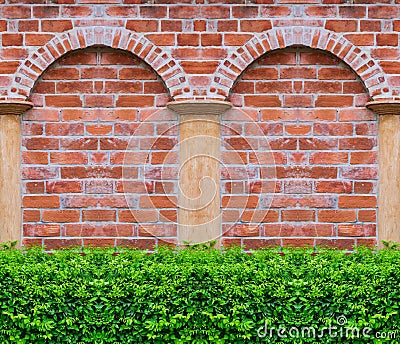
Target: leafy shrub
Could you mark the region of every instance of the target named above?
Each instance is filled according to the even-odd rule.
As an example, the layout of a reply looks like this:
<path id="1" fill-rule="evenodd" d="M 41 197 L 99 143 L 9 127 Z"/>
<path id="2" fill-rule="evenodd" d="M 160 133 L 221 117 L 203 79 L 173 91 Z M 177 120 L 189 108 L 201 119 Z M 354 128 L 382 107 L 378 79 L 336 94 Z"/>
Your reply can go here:
<path id="1" fill-rule="evenodd" d="M 151 255 L 141 251 L 125 250 L 114 256 L 110 250 L 92 249 L 82 255 L 73 250 L 55 252 L 51 255 L 36 249 L 24 253 L 18 250 L 0 250 L 0 343 L 258 343 L 398 343 L 400 323 L 400 251 L 384 250 L 377 252 L 358 250 L 351 254 L 328 250 L 315 255 L 308 251 L 298 249 L 286 250 L 284 256 L 269 250 L 255 251 L 251 256 L 235 249 L 225 251 L 188 249 L 175 252 L 169 249 L 162 249 Z M 337 321 L 341 321 L 342 333 L 347 328 L 371 328 L 368 338 L 362 336 L 351 338 L 337 332 L 334 338 L 325 332 L 322 338 L 294 337 L 297 332 L 287 332 L 294 326 L 301 332 L 303 327 L 315 328 L 317 337 L 323 327 L 338 326 Z M 392 338 L 376 339 L 378 333 L 392 332 Z M 286 328 L 286 332 L 277 333 L 279 327 Z"/>

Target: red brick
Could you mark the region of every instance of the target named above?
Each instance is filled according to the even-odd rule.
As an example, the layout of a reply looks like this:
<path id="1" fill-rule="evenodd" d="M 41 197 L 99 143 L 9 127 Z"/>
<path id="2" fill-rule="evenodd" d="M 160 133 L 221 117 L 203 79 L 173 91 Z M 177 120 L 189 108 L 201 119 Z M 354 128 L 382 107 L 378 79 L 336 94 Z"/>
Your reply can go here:
<path id="1" fill-rule="evenodd" d="M 126 6 L 117 6 L 107 7 L 105 10 L 107 16 L 114 17 L 130 17 L 128 18 L 136 17 L 138 13 L 137 8 L 134 6 L 128 6 L 124 5 Z"/>
<path id="2" fill-rule="evenodd" d="M 315 191 L 318 193 L 351 193 L 352 191 L 352 183 L 348 181 L 345 181 L 340 180 L 336 181 L 316 181 L 315 184 Z"/>
<path id="3" fill-rule="evenodd" d="M 118 218 L 120 222 L 139 222 L 143 223 L 150 222 L 157 222 L 158 218 L 158 216 L 157 211 L 153 210 L 120 210 L 118 213 Z"/>
<path id="4" fill-rule="evenodd" d="M 376 222 L 376 210 L 359 210 L 358 213 L 358 221 L 363 222 Z"/>
<path id="5" fill-rule="evenodd" d="M 80 166 L 70 167 L 64 166 L 60 168 L 61 178 L 66 179 L 72 179 L 77 178 L 81 179 L 86 178 L 106 178 L 117 179 L 122 177 L 122 167 L 118 166 L 108 167 L 110 166 Z"/>
<path id="6" fill-rule="evenodd" d="M 227 46 L 240 46 L 244 44 L 252 38 L 252 35 L 248 34 L 243 34 L 225 33 L 224 38 L 224 44 Z"/>
<path id="7" fill-rule="evenodd" d="M 366 17 L 366 12 L 367 6 L 359 6 L 352 4 L 353 5 L 345 6 L 339 6 L 339 16 L 345 18 L 362 18 Z"/>
<path id="8" fill-rule="evenodd" d="M 243 247 L 247 250 L 253 250 L 263 248 L 280 246 L 281 244 L 280 240 L 278 239 L 273 239 L 255 238 L 249 239 L 251 238 L 247 238 L 243 239 Z"/>
<path id="9" fill-rule="evenodd" d="M 380 32 L 381 30 L 381 21 L 379 20 L 360 20 L 360 31 L 375 32 Z"/>
<path id="10" fill-rule="evenodd" d="M 376 196 L 339 196 L 339 202 L 338 204 L 340 208 L 375 208 L 376 206 Z"/>
<path id="11" fill-rule="evenodd" d="M 288 181 L 284 181 L 284 190 L 286 194 L 308 194 L 312 193 L 312 183 L 311 181 L 297 180 L 292 180 Z"/>
<path id="12" fill-rule="evenodd" d="M 39 224 L 24 224 L 23 228 L 23 232 L 24 236 L 40 236 L 44 237 L 59 236 L 60 234 L 60 225 L 53 224 L 49 225 Z"/>
<path id="13" fill-rule="evenodd" d="M 0 73 L 3 74 L 11 74 L 15 73 L 15 72 L 19 66 L 19 62 L 15 61 L 9 61 L 5 62 L 0 62 Z"/>
<path id="14" fill-rule="evenodd" d="M 185 33 L 181 34 L 178 34 L 177 37 L 177 42 L 179 46 L 198 46 L 200 43 L 200 35 L 198 34 L 192 34 Z"/>
<path id="15" fill-rule="evenodd" d="M 139 202 L 139 207 L 144 208 L 176 208 L 177 206 L 177 201 L 176 196 L 141 196 Z"/>
<path id="16" fill-rule="evenodd" d="M 22 162 L 25 164 L 48 164 L 48 153 L 46 152 L 22 152 Z"/>
<path id="17" fill-rule="evenodd" d="M 318 213 L 318 221 L 321 222 L 331 222 L 335 223 L 348 222 L 355 222 L 356 220 L 356 211 L 354 210 L 319 210 Z"/>
<path id="18" fill-rule="evenodd" d="M 24 196 L 23 199 L 22 204 L 23 202 L 23 207 L 28 208 L 58 208 L 60 205 L 60 198 L 57 196 Z"/>
<path id="19" fill-rule="evenodd" d="M 55 138 L 35 137 L 31 138 L 28 138 L 23 141 L 23 144 L 27 150 L 54 150 L 59 149 L 59 140 Z"/>
<path id="20" fill-rule="evenodd" d="M 5 46 L 19 46 L 23 45 L 23 35 L 21 34 L 3 34 L 2 37 L 2 45 Z"/>
<path id="21" fill-rule="evenodd" d="M 377 45 L 382 46 L 398 46 L 399 40 L 399 35 L 397 34 L 378 34 L 377 33 L 376 38 Z"/>
<path id="22" fill-rule="evenodd" d="M 230 8 L 227 6 L 198 6 L 201 10 L 201 16 L 207 19 L 212 19 L 229 18 L 230 16 Z"/>
<path id="23" fill-rule="evenodd" d="M 341 239 L 317 239 L 316 241 L 316 245 L 320 247 L 337 248 L 339 249 L 352 250 L 355 245 L 355 241 L 352 239 L 343 239 L 339 238 Z"/>
<path id="24" fill-rule="evenodd" d="M 161 20 L 161 32 L 181 32 L 182 30 L 182 21 L 180 20 Z M 205 31 L 198 28 L 194 30 L 196 31 Z M 194 25 L 195 25 L 196 28 L 196 22 Z"/>
<path id="25" fill-rule="evenodd" d="M 47 181 L 46 184 L 46 192 L 50 194 L 55 193 L 59 194 L 60 193 L 79 193 L 83 191 L 82 181 L 63 181 L 59 180 L 57 181 Z"/>
<path id="26" fill-rule="evenodd" d="M 92 138 L 64 138 L 66 139 L 61 139 L 61 148 L 68 150 L 97 150 L 98 148 L 98 139 Z"/>
<path id="27" fill-rule="evenodd" d="M 267 222 L 277 222 L 279 219 L 279 212 L 275 210 L 245 210 L 242 214 L 241 218 L 242 222 L 264 223 Z M 235 218 L 233 222 L 237 222 L 239 218 Z"/>
<path id="28" fill-rule="evenodd" d="M 128 247 L 142 249 L 153 249 L 156 245 L 156 239 L 154 238 L 136 238 L 134 239 L 117 239 L 116 241 L 116 245 L 120 247 Z"/>
<path id="29" fill-rule="evenodd" d="M 326 138 L 322 139 L 318 138 L 301 138 L 297 141 L 299 141 L 299 146 L 300 150 L 331 150 L 337 148 L 338 142 L 338 140 L 334 138 Z"/>
<path id="30" fill-rule="evenodd" d="M 260 227 L 256 224 L 238 224 L 234 225 L 224 225 L 222 230 L 224 236 L 235 236 L 244 237 L 259 236 L 260 231 Z"/>
<path id="31" fill-rule="evenodd" d="M 314 126 L 314 135 L 333 136 L 351 136 L 353 132 L 353 125 L 349 123 L 315 123 Z"/>
<path id="32" fill-rule="evenodd" d="M 376 234 L 376 225 L 366 224 L 361 225 L 361 224 L 350 225 L 346 224 L 347 225 L 338 225 L 338 235 L 341 236 L 371 236 L 375 236 Z"/>
<path id="33" fill-rule="evenodd" d="M 114 210 L 83 210 L 82 215 L 82 221 L 115 221 L 116 219 L 116 211 Z"/>
<path id="34" fill-rule="evenodd" d="M 318 107 L 348 107 L 353 105 L 353 97 L 351 96 L 339 95 L 319 95 L 316 100 L 315 105 Z"/>
<path id="35" fill-rule="evenodd" d="M 61 9 L 61 17 L 65 18 L 74 17 L 88 17 L 92 15 L 93 9 L 89 6 L 78 6 L 74 5 L 76 6 L 63 6 Z"/>
<path id="36" fill-rule="evenodd" d="M 40 180 L 51 179 L 56 178 L 57 174 L 57 170 L 53 167 L 49 167 L 41 166 L 39 167 L 23 167 L 21 173 L 23 179 Z"/>
<path id="37" fill-rule="evenodd" d="M 263 32 L 271 29 L 272 27 L 271 21 L 270 21 L 266 19 L 260 20 L 254 19 L 256 20 L 240 20 L 240 31 L 245 32 Z M 219 26 L 220 32 L 227 31 L 237 31 L 231 28 L 227 28 L 219 24 Z"/>
<path id="38" fill-rule="evenodd" d="M 60 11 L 60 6 L 52 6 L 46 5 L 48 6 L 36 6 L 32 8 L 34 17 L 42 19 L 43 18 L 55 18 L 59 17 Z"/>
<path id="39" fill-rule="evenodd" d="M 82 103 L 81 99 L 79 95 L 47 95 L 46 98 L 46 105 L 52 107 L 81 107 Z"/>
<path id="40" fill-rule="evenodd" d="M 81 78 L 84 79 L 94 79 L 98 78 L 107 79 L 115 79 L 117 76 L 117 70 L 114 66 L 110 67 L 97 66 L 95 67 L 83 67 L 81 70 Z"/>
<path id="41" fill-rule="evenodd" d="M 346 153 L 332 152 L 326 153 L 328 152 L 320 152 L 316 153 L 311 153 L 310 156 L 310 164 L 328 164 L 326 165 L 334 164 L 332 165 L 341 164 L 347 164 L 348 162 L 348 154 Z"/>
<path id="42" fill-rule="evenodd" d="M 51 152 L 50 155 L 50 159 L 51 163 L 56 164 L 86 164 L 88 161 L 87 154 L 82 152 Z"/>
<path id="43" fill-rule="evenodd" d="M 79 239 L 72 239 L 56 238 L 54 239 L 45 239 L 44 242 L 44 247 L 48 250 L 53 249 L 57 249 L 71 247 L 77 247 L 82 246 L 82 241 Z"/>
<path id="44" fill-rule="evenodd" d="M 317 65 L 335 65 L 339 64 L 339 60 L 335 57 L 327 53 L 323 52 L 315 51 L 311 51 L 313 52 L 300 52 L 300 64 L 303 65 L 310 65 L 312 66 Z"/>
<path id="45" fill-rule="evenodd" d="M 245 73 L 242 77 L 243 80 L 277 80 L 278 78 L 278 69 L 270 67 L 261 67 L 257 68 L 253 68 L 245 72 Z"/>
<path id="46" fill-rule="evenodd" d="M 313 97 L 310 95 L 284 95 L 284 107 L 312 107 L 313 101 Z"/>
<path id="47" fill-rule="evenodd" d="M 141 224 L 138 229 L 138 235 L 141 236 L 151 236 L 155 237 L 170 236 L 176 236 L 177 234 L 177 230 L 176 225 L 172 224 Z"/>
<path id="48" fill-rule="evenodd" d="M 358 182 L 354 182 L 354 193 L 357 194 L 368 194 L 375 193 L 376 191 L 376 185 L 372 182 L 367 182 L 362 181 Z"/>
<path id="49" fill-rule="evenodd" d="M 115 243 L 115 239 L 110 238 L 104 239 L 106 238 L 84 238 L 83 240 L 83 244 L 84 246 L 99 247 L 114 247 Z"/>
<path id="50" fill-rule="evenodd" d="M 386 19 L 397 18 L 399 17 L 400 12 L 398 7 L 396 6 L 369 6 L 368 9 L 368 18 Z"/>
<path id="51" fill-rule="evenodd" d="M 79 222 L 80 218 L 80 212 L 76 210 L 44 210 L 42 213 L 42 221 L 45 222 L 54 222 L 58 223 L 75 222 Z"/>
<path id="52" fill-rule="evenodd" d="M 26 222 L 39 222 L 40 220 L 40 210 L 24 210 L 23 213 L 23 221 Z"/>
<path id="53" fill-rule="evenodd" d="M 139 7 L 140 11 L 140 17 L 145 18 L 163 18 L 167 16 L 167 7 L 155 6 L 150 6 L 152 5 L 147 6 L 143 6 L 143 5 Z M 121 7 L 124 8 L 125 6 Z"/>
<path id="54" fill-rule="evenodd" d="M 72 22 L 69 20 L 62 20 L 59 19 L 55 20 L 42 20 L 41 24 L 42 30 L 42 31 L 47 32 L 62 32 L 70 30 L 73 28 Z"/>
<path id="55" fill-rule="evenodd" d="M 150 95 L 139 95 L 135 96 L 129 95 L 119 95 L 117 99 L 116 104 L 117 106 L 122 107 L 149 107 L 154 105 L 154 97 Z"/>
<path id="56" fill-rule="evenodd" d="M 278 96 L 270 95 L 250 95 L 244 97 L 245 104 L 246 106 L 255 107 L 277 107 L 281 106 L 281 102 Z"/>
<path id="57" fill-rule="evenodd" d="M 127 20 L 126 27 L 126 29 L 138 32 L 156 32 L 158 27 L 158 21 L 156 20 Z"/>
<path id="58" fill-rule="evenodd" d="M 360 137 L 358 138 L 344 138 L 339 140 L 339 149 L 344 150 L 369 150 L 373 149 L 376 145 L 376 140 L 372 138 L 366 138 Z"/>
<path id="59" fill-rule="evenodd" d="M 314 221 L 315 219 L 315 211 L 311 210 L 283 210 L 282 213 L 282 221 L 294 221 L 298 222 L 307 221 Z"/>
<path id="60" fill-rule="evenodd" d="M 15 19 L 30 18 L 31 16 L 31 10 L 29 6 L 20 5 L 14 6 L 5 6 L 3 5 L 0 9 L 1 17 L 9 19 Z"/>
<path id="61" fill-rule="evenodd" d="M 376 179 L 378 174 L 377 168 L 375 167 L 347 167 L 342 169 L 342 177 L 344 178 L 359 179 L 363 180 L 368 179 Z"/>
<path id="62" fill-rule="evenodd" d="M 151 41 L 158 46 L 170 46 L 175 44 L 175 35 L 173 34 L 164 33 L 160 34 L 149 34 L 145 36 Z"/>
<path id="63" fill-rule="evenodd" d="M 227 208 L 255 208 L 258 206 L 259 198 L 258 196 L 250 195 L 248 196 L 223 196 L 222 199 L 222 207 Z"/>
<path id="64" fill-rule="evenodd" d="M 332 31 L 339 32 L 349 32 L 356 31 L 357 29 L 357 21 L 355 20 L 332 20 L 328 19 L 330 20 L 326 20 L 325 28 Z"/>
<path id="65" fill-rule="evenodd" d="M 43 194 L 45 189 L 44 184 L 44 182 L 32 181 L 34 182 L 26 182 L 23 187 L 24 191 L 28 194 Z"/>

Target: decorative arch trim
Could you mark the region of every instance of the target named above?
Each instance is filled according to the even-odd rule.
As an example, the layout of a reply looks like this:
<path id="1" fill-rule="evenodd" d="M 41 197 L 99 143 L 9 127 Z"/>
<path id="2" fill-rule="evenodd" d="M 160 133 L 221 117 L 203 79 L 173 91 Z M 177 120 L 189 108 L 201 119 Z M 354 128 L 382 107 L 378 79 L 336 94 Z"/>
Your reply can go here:
<path id="1" fill-rule="evenodd" d="M 260 57 L 268 52 L 293 46 L 302 46 L 330 52 L 351 67 L 364 83 L 370 96 L 374 99 L 389 98 L 392 96 L 392 91 L 381 68 L 372 58 L 369 54 L 353 44 L 348 40 L 342 36 L 322 28 L 313 27 L 293 26 L 295 27 L 279 28 L 275 29 L 255 35 L 242 46 L 233 51 L 226 59 L 221 62 L 217 69 L 210 89 L 211 97 L 224 99 L 228 96 L 231 89 L 237 79 L 248 66 Z"/>
<path id="2" fill-rule="evenodd" d="M 8 92 L 9 97 L 15 99 L 24 99 L 28 98 L 35 83 L 45 70 L 54 62 L 59 58 L 71 51 L 98 45 L 124 50 L 132 53 L 143 60 L 153 68 L 163 80 L 173 98 L 186 97 L 188 95 L 182 95 L 185 89 L 189 91 L 187 79 L 183 70 L 180 65 L 176 63 L 170 54 L 154 44 L 144 36 L 123 28 L 98 26 L 91 26 L 89 27 L 79 27 L 55 36 L 43 46 L 34 51 L 19 67 Z"/>

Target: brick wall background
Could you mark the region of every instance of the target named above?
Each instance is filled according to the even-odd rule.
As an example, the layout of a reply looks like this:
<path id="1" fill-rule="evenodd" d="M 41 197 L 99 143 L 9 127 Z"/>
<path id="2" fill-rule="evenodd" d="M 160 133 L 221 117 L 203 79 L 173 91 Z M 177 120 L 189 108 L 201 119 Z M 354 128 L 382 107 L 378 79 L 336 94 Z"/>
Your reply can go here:
<path id="1" fill-rule="evenodd" d="M 247 203 L 232 200 L 226 211 L 226 243 L 242 241 L 249 249 L 268 244 L 283 245 L 332 245 L 349 249 L 356 244 L 375 244 L 376 230 L 377 126 L 376 117 L 366 110 L 364 105 L 368 98 L 363 84 L 349 67 L 330 54 L 305 48 L 292 48 L 268 54 L 255 62 L 244 72 L 233 89 L 229 99 L 238 107 L 249 112 L 247 121 L 233 113 L 224 115 L 224 125 L 233 131 L 227 131 L 223 138 L 227 144 L 227 151 L 233 150 L 242 159 L 234 161 L 227 155 L 228 180 L 225 184 L 225 193 L 239 199 L 248 194 Z M 235 212 L 241 212 L 242 207 L 247 209 L 240 215 L 236 214 L 242 224 L 236 224 Z M 242 144 L 245 139 L 250 145 Z"/>
<path id="2" fill-rule="evenodd" d="M 216 1 L 64 0 L 52 1 L 0 0 L 0 99 L 30 99 L 36 106 L 22 117 L 23 132 L 22 139 L 23 236 L 25 244 L 40 243 L 50 248 L 70 244 L 128 244 L 148 247 L 163 242 L 176 243 L 176 202 L 178 182 L 178 118 L 164 107 L 169 99 L 228 99 L 237 107 L 222 117 L 222 196 L 224 243 L 241 243 L 251 248 L 269 244 L 325 244 L 348 248 L 355 244 L 376 244 L 377 148 L 377 117 L 364 107 L 367 100 L 383 98 L 398 99 L 400 83 L 400 0 L 298 0 Z M 130 181 L 127 201 L 122 192 L 123 152 L 133 133 L 127 164 Z M 133 216 L 127 206 L 136 211 Z"/>

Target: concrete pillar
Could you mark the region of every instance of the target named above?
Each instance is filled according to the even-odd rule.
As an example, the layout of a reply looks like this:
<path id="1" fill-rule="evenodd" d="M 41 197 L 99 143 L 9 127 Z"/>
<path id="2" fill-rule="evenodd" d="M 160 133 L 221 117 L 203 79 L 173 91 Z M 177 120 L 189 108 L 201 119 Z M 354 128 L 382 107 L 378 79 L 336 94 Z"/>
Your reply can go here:
<path id="1" fill-rule="evenodd" d="M 21 183 L 20 176 L 21 172 L 20 168 L 21 152 L 21 124 L 20 115 L 32 107 L 32 103 L 24 101 L 0 101 L 0 243 L 5 242 L 18 240 L 20 245 L 21 235 L 22 218 L 21 205 Z"/>
<path id="2" fill-rule="evenodd" d="M 180 115 L 180 159 L 178 213 L 178 240 L 181 245 L 187 243 L 202 243 L 216 240 L 218 244 L 221 236 L 220 174 L 220 115 L 233 106 L 229 102 L 205 100 L 194 100 L 190 101 L 171 102 L 166 106 Z"/>
<path id="3" fill-rule="evenodd" d="M 379 169 L 378 174 L 379 178 L 378 187 L 378 240 L 382 248 L 382 241 L 391 241 L 400 243 L 400 101 L 388 100 L 371 101 L 365 106 L 379 115 L 379 153 L 378 157 L 379 163 Z"/>

